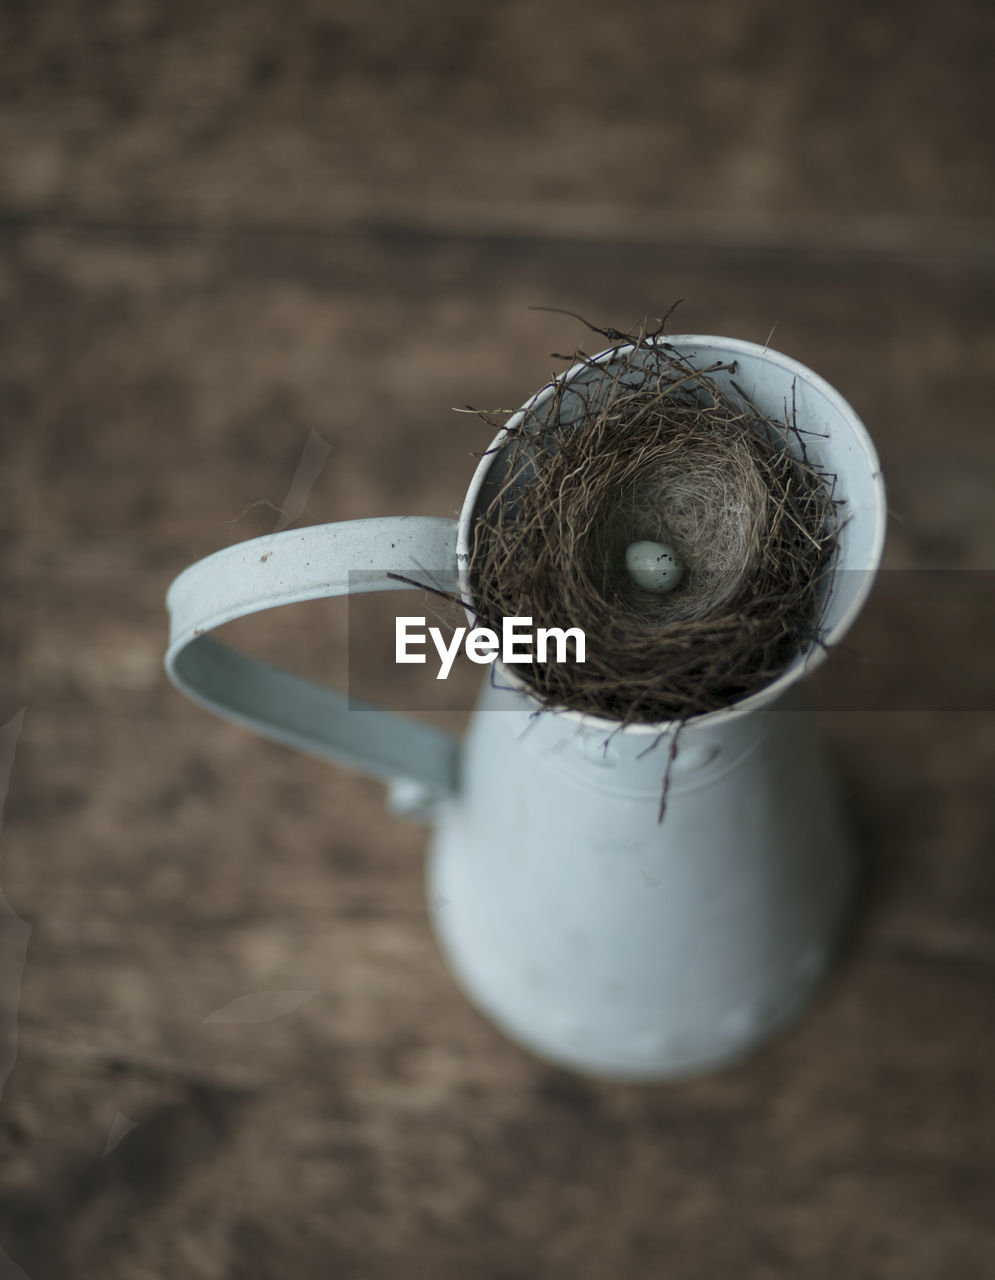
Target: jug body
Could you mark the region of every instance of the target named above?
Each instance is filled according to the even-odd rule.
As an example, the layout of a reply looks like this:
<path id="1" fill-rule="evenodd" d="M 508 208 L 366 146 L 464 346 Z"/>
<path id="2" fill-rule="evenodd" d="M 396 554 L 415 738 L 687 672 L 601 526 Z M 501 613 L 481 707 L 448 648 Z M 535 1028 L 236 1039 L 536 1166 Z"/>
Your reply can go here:
<path id="1" fill-rule="evenodd" d="M 547 714 L 535 718 L 535 703 L 523 692 L 487 684 L 465 746 L 460 797 L 443 810 L 430 848 L 427 875 L 434 927 L 448 963 L 468 994 L 513 1040 L 553 1063 L 594 1075 L 631 1080 L 663 1080 L 715 1068 L 743 1056 L 802 1008 L 823 975 L 845 926 L 857 868 L 854 850 L 812 720 L 797 692 L 747 715 L 714 716 L 680 730 L 668 788 L 665 820 L 658 822 L 658 806 L 670 748 L 670 734 L 624 731 L 606 735 L 603 722 Z"/>

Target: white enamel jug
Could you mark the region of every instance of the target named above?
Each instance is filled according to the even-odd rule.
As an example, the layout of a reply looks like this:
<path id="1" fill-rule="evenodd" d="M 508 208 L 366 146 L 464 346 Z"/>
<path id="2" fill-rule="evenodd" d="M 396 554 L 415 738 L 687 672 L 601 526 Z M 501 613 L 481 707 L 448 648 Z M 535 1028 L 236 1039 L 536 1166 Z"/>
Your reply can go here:
<path id="1" fill-rule="evenodd" d="M 165 666 L 176 686 L 203 706 L 282 742 L 388 779 L 394 809 L 434 820 L 428 863 L 428 897 L 440 946 L 463 989 L 510 1037 L 544 1059 L 583 1072 L 619 1079 L 652 1081 L 699 1073 L 739 1058 L 802 1009 L 826 970 L 846 923 L 855 881 L 855 851 L 810 717 L 797 693 L 798 683 L 847 632 L 865 601 L 882 554 L 885 519 L 884 491 L 874 447 L 851 407 L 825 381 L 793 360 L 759 345 L 718 337 L 682 336 L 665 340 L 696 368 L 735 361 L 735 371 L 710 374 L 732 397 L 731 378 L 760 411 L 781 422 L 792 409 L 815 464 L 836 477 L 835 496 L 842 499 L 839 547 L 823 607 L 822 638 L 767 687 L 726 709 L 687 720 L 677 740 L 664 820 L 657 815 L 674 724 L 628 726 L 572 712 L 535 716 L 536 704 L 511 668 L 496 663 L 463 744 L 434 727 L 372 709 L 222 645 L 207 633 L 229 620 L 279 605 L 356 591 L 401 589 L 395 574 L 423 582 L 458 580 L 465 600 L 471 598 L 467 573 L 473 526 L 496 454 L 484 454 L 457 520 L 393 516 L 279 532 L 231 546 L 189 567 L 170 587 L 171 638 Z M 553 393 L 547 386 L 507 424 L 512 427 Z M 581 363 L 562 376 L 576 386 L 594 373 Z M 604 365 L 633 350 L 621 347 L 595 357 Z"/>

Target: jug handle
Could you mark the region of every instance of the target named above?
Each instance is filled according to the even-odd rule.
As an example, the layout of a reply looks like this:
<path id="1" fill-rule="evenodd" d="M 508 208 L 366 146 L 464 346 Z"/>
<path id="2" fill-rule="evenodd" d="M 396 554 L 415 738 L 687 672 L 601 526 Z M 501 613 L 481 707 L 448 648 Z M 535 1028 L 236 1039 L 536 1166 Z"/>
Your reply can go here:
<path id="1" fill-rule="evenodd" d="M 456 566 L 456 521 L 425 517 L 384 517 L 338 522 L 265 535 L 229 546 L 191 565 L 174 580 L 165 597 L 172 625 L 164 666 L 173 684 L 191 700 L 223 717 L 288 746 L 356 768 L 392 783 L 389 803 L 396 813 L 425 814 L 457 793 L 459 749 L 457 739 L 442 730 L 351 699 L 338 692 L 255 659 L 212 638 L 209 632 L 226 622 L 278 606 L 351 593 L 399 589 L 410 585 L 386 576 L 394 572 L 431 584 L 433 572 L 443 571 L 449 584 Z"/>

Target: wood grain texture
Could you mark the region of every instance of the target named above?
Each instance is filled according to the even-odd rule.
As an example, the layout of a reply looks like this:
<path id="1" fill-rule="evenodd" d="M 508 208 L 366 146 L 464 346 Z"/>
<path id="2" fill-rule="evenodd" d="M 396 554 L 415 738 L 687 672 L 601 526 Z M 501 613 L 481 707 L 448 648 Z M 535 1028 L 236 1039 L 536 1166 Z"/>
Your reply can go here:
<path id="1" fill-rule="evenodd" d="M 988 6 L 731 4 L 426 5 L 70 3 L 3 6 L 0 129 L 0 522 L 3 534 L 0 725 L 26 707 L 3 818 L 0 879 L 9 906 L 33 926 L 20 994 L 17 1061 L 0 1101 L 0 1246 L 31 1280 L 336 1277 L 364 1280 L 648 1277 L 981 1280 L 991 1274 L 995 1103 L 992 600 L 995 565 L 995 183 L 990 175 L 992 14 Z M 194 557 L 273 528 L 312 429 L 330 446 L 300 522 L 390 514 L 452 515 L 489 432 L 451 406 L 516 407 L 588 336 L 577 322 L 528 307 L 560 305 L 623 328 L 684 298 L 673 328 L 770 342 L 822 372 L 858 408 L 882 454 L 892 515 L 885 571 L 851 639 L 812 685 L 862 839 L 868 875 L 853 939 L 843 963 L 807 1016 L 740 1067 L 704 1080 L 650 1089 L 588 1082 L 540 1065 L 508 1043 L 461 998 L 435 950 L 422 897 L 423 830 L 385 814 L 381 787 L 249 737 L 183 702 L 161 675 L 167 582 Z M 239 633 L 261 653 L 458 727 L 474 685 L 473 671 L 439 689 L 364 655 L 386 614 L 331 603 L 257 619 Z M 254 1021 L 204 1020 L 250 994 Z M 136 1124 L 104 1155 L 119 1114 Z"/>

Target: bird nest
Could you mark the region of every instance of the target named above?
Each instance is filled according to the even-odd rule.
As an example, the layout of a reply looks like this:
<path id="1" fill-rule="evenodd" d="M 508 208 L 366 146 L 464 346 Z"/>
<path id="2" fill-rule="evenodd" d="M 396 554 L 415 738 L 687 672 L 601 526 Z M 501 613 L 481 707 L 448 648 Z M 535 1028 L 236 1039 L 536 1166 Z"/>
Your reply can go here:
<path id="1" fill-rule="evenodd" d="M 526 410 L 499 440 L 476 513 L 469 577 L 477 623 L 500 632 L 503 618 L 532 617 L 534 628 L 581 628 L 586 638 L 585 662 L 574 661 L 575 651 L 514 667 L 542 707 L 583 712 L 627 724 L 678 721 L 721 709 L 765 687 L 818 638 L 822 604 L 837 544 L 838 514 L 832 480 L 811 461 L 792 409 L 778 422 L 758 410 L 735 381 L 735 362 L 695 369 L 675 348 L 644 334 L 595 359 L 576 353 L 586 370 L 554 381 L 549 395 Z M 626 566 L 626 552 L 639 541 L 672 547 L 684 570 L 677 587 L 662 595 L 642 587 Z"/>

